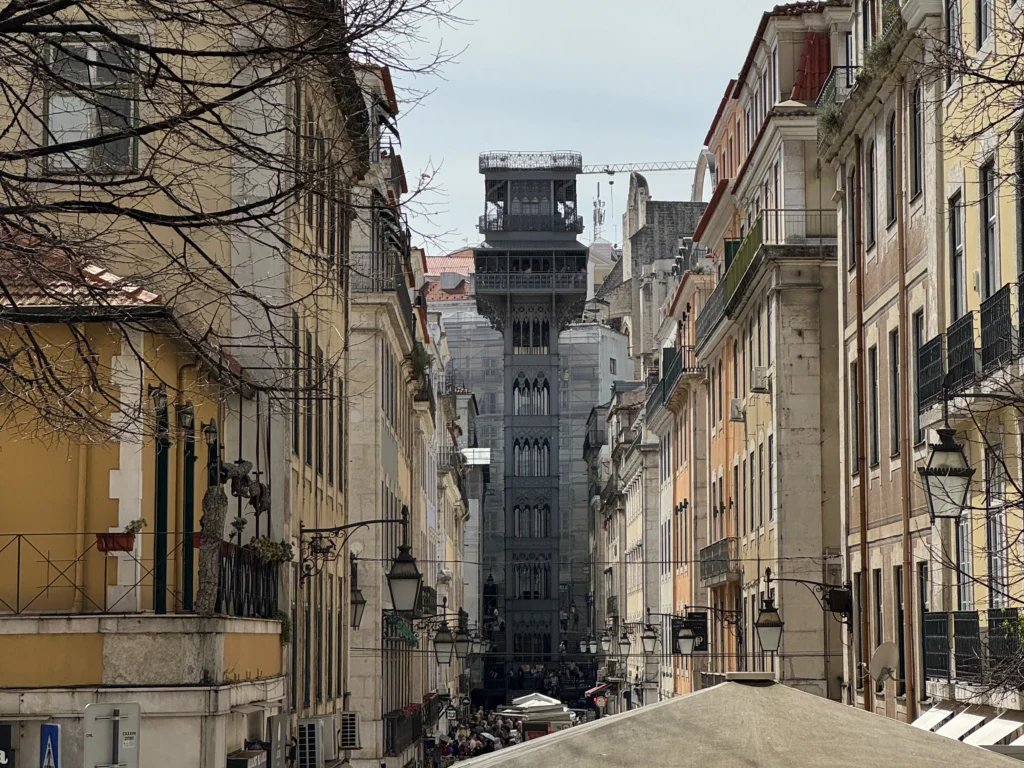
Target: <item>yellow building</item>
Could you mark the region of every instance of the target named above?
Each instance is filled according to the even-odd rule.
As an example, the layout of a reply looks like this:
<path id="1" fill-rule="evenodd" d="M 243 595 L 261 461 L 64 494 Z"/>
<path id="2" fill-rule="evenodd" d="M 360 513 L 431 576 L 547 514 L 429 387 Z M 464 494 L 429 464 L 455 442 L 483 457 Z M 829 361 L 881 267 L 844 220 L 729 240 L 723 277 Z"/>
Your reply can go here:
<path id="1" fill-rule="evenodd" d="M 13 717 L 15 748 L 30 756 L 41 722 L 60 722 L 69 734 L 81 733 L 84 705 L 126 701 L 141 702 L 150 766 L 172 751 L 187 765 L 199 765 L 202 746 L 211 744 L 225 754 L 253 735 L 248 720 L 231 707 L 278 708 L 286 690 L 284 650 L 288 629 L 277 617 L 286 604 L 279 589 L 280 557 L 223 543 L 215 572 L 216 614 L 205 618 L 192 613 L 200 586 L 198 534 L 209 464 L 223 461 L 212 425 L 223 428 L 227 401 L 250 396 L 221 374 L 233 362 L 224 358 L 200 361 L 173 333 L 174 312 L 159 295 L 131 285 L 98 266 L 75 267 L 62 255 L 32 271 L 10 269 L 19 256 L 5 253 L 3 317 L 5 358 L 2 449 L 0 455 L 5 503 L 0 526 L 0 706 Z M 41 400 L 31 397 L 32 376 L 49 369 L 50 385 L 65 392 Z M 66 738 L 64 760 L 80 760 L 81 739 Z M 92 285 L 89 307 L 70 286 Z M 211 688 L 226 692 L 224 697 L 208 697 Z"/>

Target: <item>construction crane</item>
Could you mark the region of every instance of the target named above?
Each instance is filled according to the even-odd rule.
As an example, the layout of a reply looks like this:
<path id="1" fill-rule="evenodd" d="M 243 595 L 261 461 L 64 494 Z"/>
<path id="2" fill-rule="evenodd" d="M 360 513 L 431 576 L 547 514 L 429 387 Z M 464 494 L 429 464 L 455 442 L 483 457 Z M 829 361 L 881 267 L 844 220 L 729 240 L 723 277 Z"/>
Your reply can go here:
<path id="1" fill-rule="evenodd" d="M 715 173 L 715 158 L 705 148 L 701 153 L 701 161 L 678 161 L 593 165 L 583 166 L 581 174 L 604 174 L 613 177 L 616 173 L 643 172 L 702 171 L 701 165 Z M 601 198 L 599 182 L 597 189 L 597 196 L 594 202 L 593 221 L 594 239 L 601 237 L 606 215 L 605 210 L 605 202 Z M 698 201 L 702 199 L 702 191 L 699 179 L 695 179 L 691 200 Z M 612 216 L 614 222 L 614 179 L 609 179 Z"/>
<path id="2" fill-rule="evenodd" d="M 612 175 L 622 172 L 645 172 L 668 171 L 692 171 L 697 169 L 697 161 L 671 161 L 669 162 L 641 163 L 633 163 L 606 165 L 591 165 L 583 167 L 582 174 L 603 174 Z"/>

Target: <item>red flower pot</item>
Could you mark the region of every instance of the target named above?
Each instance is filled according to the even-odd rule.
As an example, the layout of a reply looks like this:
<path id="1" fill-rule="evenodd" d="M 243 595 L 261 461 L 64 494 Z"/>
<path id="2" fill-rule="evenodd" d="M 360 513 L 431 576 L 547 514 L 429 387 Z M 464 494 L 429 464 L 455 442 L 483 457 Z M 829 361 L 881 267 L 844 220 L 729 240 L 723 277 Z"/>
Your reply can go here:
<path id="1" fill-rule="evenodd" d="M 97 533 L 97 549 L 102 552 L 113 552 L 120 551 L 129 552 L 134 550 L 136 537 L 134 533 L 118 532 L 114 533 Z"/>

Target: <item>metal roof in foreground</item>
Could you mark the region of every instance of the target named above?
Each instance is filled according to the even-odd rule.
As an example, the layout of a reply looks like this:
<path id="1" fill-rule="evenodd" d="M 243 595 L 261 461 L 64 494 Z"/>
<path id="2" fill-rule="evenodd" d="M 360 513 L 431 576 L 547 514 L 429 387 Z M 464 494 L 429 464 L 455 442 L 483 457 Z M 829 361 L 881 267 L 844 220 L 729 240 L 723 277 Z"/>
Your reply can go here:
<path id="1" fill-rule="evenodd" d="M 726 682 L 691 694 L 577 726 L 469 761 L 465 768 L 525 768 L 573 766 L 614 766 L 618 768 L 723 768 L 737 766 L 764 768 L 859 768 L 941 766 L 964 768 L 1012 768 L 1018 761 L 851 706 L 844 705 L 776 683 L 750 680 Z"/>

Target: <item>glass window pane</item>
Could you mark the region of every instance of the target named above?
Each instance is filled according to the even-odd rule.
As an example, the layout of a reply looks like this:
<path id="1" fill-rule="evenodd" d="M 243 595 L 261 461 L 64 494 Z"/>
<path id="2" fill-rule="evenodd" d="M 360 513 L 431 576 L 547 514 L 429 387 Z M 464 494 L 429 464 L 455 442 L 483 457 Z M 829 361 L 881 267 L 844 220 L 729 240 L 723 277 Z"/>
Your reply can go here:
<path id="1" fill-rule="evenodd" d="M 69 143 L 86 139 L 90 137 L 90 108 L 82 98 L 69 94 L 55 94 L 50 97 L 48 108 L 48 120 L 50 135 L 47 140 L 55 145 Z M 63 169 L 85 168 L 88 164 L 89 149 L 77 149 L 58 155 L 52 156 L 49 160 L 52 167 Z"/>

